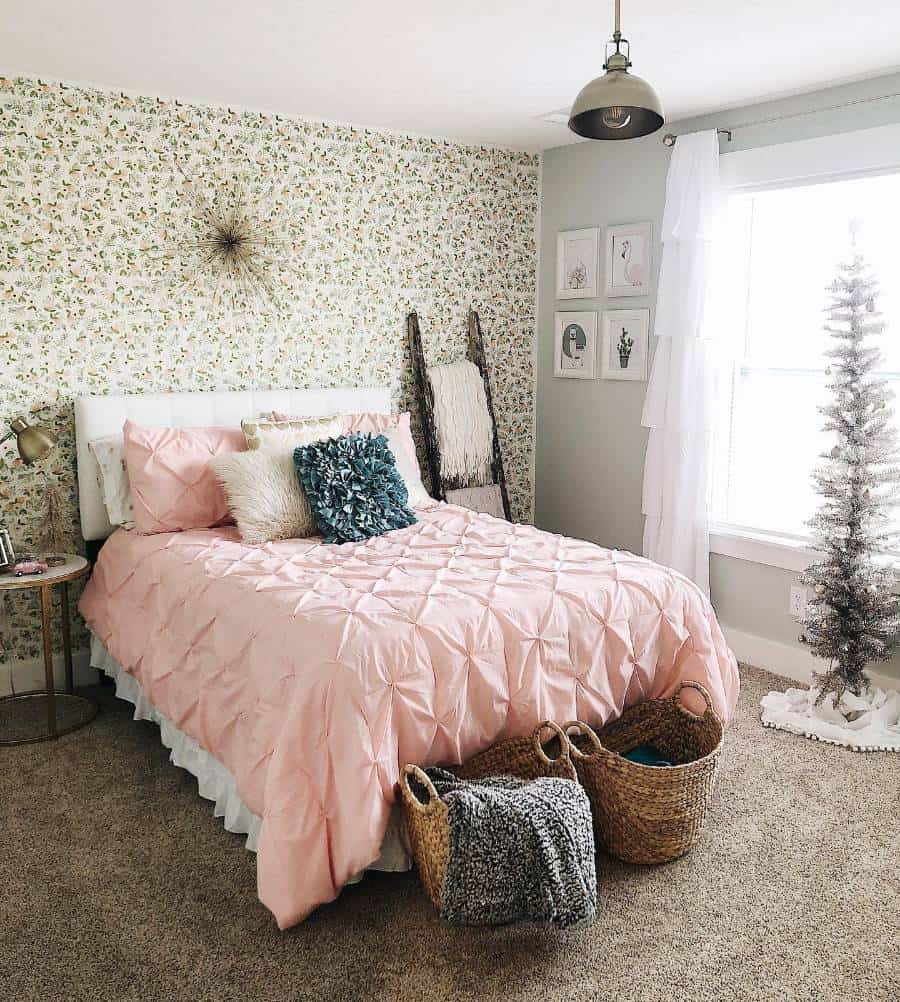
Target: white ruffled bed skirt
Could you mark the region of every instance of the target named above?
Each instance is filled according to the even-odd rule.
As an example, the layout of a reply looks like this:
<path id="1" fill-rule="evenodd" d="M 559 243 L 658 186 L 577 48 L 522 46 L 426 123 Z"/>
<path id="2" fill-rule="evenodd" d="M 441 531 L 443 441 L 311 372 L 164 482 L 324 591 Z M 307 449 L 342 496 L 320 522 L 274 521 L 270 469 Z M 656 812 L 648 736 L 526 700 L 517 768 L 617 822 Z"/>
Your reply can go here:
<path id="1" fill-rule="evenodd" d="M 235 780 L 228 769 L 194 740 L 179 729 L 150 702 L 137 680 L 116 662 L 96 635 L 91 634 L 91 666 L 101 670 L 115 681 L 117 697 L 134 704 L 134 720 L 148 720 L 158 725 L 162 744 L 170 750 L 170 760 L 177 766 L 186 770 L 197 779 L 199 796 L 214 803 L 214 816 L 222 819 L 226 831 L 247 836 L 245 844 L 248 850 L 256 852 L 261 819 L 246 807 L 237 792 Z M 398 807 L 395 809 L 381 846 L 380 856 L 368 869 L 392 872 L 410 870 L 411 860 L 400 839 Z"/>

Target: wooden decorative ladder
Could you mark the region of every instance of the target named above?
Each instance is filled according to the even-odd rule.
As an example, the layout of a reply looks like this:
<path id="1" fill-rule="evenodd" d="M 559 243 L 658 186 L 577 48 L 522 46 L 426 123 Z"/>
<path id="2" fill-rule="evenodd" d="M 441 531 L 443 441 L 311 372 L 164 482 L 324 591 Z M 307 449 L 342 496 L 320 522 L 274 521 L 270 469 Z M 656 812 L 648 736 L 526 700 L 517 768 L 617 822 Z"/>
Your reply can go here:
<path id="1" fill-rule="evenodd" d="M 441 475 L 441 460 L 434 418 L 434 395 L 428 375 L 417 312 L 411 312 L 407 318 L 408 334 L 426 450 L 426 455 L 433 495 L 437 499 L 481 510 L 475 503 L 481 492 L 492 489 L 499 493 L 504 517 L 511 522 L 511 515 L 503 463 L 494 411 L 491 384 L 478 312 L 470 309 L 468 316 L 468 335 L 467 358 L 478 367 L 483 380 L 487 407 L 491 421 L 493 455 L 491 469 L 492 483 L 481 485 L 465 482 L 459 476 L 444 480 Z M 466 504 L 467 494 L 473 503 Z"/>

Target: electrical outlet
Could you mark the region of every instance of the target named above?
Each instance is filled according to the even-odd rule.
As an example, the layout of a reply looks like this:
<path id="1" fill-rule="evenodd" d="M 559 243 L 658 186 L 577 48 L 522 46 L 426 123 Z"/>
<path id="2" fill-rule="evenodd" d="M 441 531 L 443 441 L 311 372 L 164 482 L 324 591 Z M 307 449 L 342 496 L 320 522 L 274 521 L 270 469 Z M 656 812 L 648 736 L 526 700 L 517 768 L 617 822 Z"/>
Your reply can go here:
<path id="1" fill-rule="evenodd" d="M 809 592 L 807 588 L 800 586 L 792 586 L 790 590 L 789 607 L 789 614 L 797 620 L 802 620 L 806 618 L 809 599 Z"/>

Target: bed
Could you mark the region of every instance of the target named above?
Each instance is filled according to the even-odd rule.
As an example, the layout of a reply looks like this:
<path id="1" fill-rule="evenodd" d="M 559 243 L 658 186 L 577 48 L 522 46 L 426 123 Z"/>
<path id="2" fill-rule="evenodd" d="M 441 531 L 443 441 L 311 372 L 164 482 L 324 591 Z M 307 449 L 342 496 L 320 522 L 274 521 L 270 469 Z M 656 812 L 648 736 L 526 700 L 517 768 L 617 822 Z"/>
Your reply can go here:
<path id="1" fill-rule="evenodd" d="M 258 894 L 282 929 L 296 924 L 382 856 L 402 763 L 459 762 L 498 739 L 529 732 L 539 719 L 578 717 L 599 725 L 639 700 L 669 694 L 685 678 L 700 681 L 709 689 L 719 713 L 730 718 L 737 696 L 737 669 L 706 596 L 684 576 L 639 557 L 436 502 L 418 510 L 417 524 L 364 542 L 330 546 L 315 538 L 247 546 L 233 527 L 145 536 L 119 529 L 104 543 L 79 607 L 93 635 L 93 663 L 119 678 L 120 691 L 160 725 L 176 760 L 207 780 L 232 826 L 250 833 L 257 849 Z M 376 389 L 297 392 L 277 401 L 265 394 L 201 394 L 80 399 L 75 406 L 82 526 L 85 539 L 102 539 L 110 532 L 86 445 L 93 437 L 114 434 L 126 418 L 167 425 L 233 424 L 261 410 L 280 409 L 299 414 L 389 410 L 388 392 Z"/>

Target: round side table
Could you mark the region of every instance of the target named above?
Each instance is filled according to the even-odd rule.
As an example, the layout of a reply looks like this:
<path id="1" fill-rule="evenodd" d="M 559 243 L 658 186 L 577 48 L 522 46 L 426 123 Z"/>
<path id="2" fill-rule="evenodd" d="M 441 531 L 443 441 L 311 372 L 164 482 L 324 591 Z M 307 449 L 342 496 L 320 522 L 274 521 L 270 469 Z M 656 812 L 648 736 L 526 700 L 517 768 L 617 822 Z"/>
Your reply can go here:
<path id="1" fill-rule="evenodd" d="M 15 576 L 9 573 L 0 574 L 0 591 L 40 589 L 41 596 L 43 653 L 45 677 L 45 689 L 0 696 L 0 711 L 8 704 L 22 705 L 25 720 L 14 722 L 15 737 L 5 736 L 0 728 L 0 745 L 16 745 L 53 739 L 82 727 L 93 719 L 97 712 L 97 704 L 86 697 L 75 694 L 70 631 L 68 583 L 85 575 L 89 568 L 88 560 L 80 556 L 68 554 L 64 564 L 51 567 L 42 575 Z M 56 690 L 53 670 L 51 623 L 51 588 L 61 584 L 61 624 L 65 670 L 65 690 Z M 7 715 L 0 712 L 0 721 Z"/>

